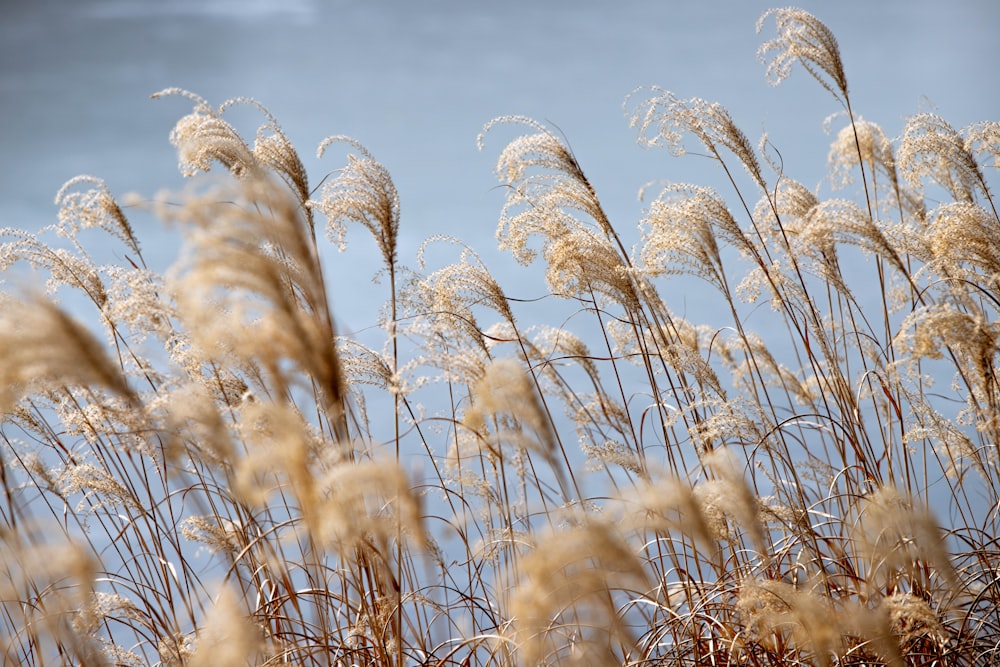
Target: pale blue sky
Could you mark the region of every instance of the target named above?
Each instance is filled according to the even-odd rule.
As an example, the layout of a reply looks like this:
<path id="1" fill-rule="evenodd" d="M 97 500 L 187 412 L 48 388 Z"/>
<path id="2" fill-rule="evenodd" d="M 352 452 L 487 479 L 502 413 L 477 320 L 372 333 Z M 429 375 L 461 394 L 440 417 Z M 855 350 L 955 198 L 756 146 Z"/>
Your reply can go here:
<path id="1" fill-rule="evenodd" d="M 497 154 L 512 132 L 497 132 L 480 154 L 474 141 L 481 124 L 499 114 L 524 114 L 552 124 L 564 133 L 622 233 L 632 235 L 643 208 L 635 196 L 642 183 L 656 179 L 704 183 L 714 178 L 706 161 L 638 148 L 621 109 L 623 97 L 638 86 L 653 85 L 723 103 L 753 141 L 765 130 L 782 152 L 790 175 L 814 187 L 822 178 L 828 140 L 821 128 L 823 117 L 840 109 L 837 102 L 800 69 L 782 87 L 770 88 L 754 52 L 764 37 L 754 33 L 755 20 L 772 3 L 749 0 L 722 2 L 458 2 L 322 2 L 318 0 L 186 0 L 168 3 L 151 0 L 3 1 L 0 39 L 0 226 L 36 229 L 55 220 L 52 197 L 64 181 L 82 172 L 104 177 L 113 192 L 149 194 L 181 183 L 167 135 L 174 121 L 191 108 L 185 99 L 150 100 L 148 94 L 171 85 L 187 88 L 217 104 L 232 96 L 252 96 L 269 107 L 299 148 L 315 185 L 340 157 L 321 165 L 313 158 L 316 144 L 328 134 L 349 134 L 364 143 L 392 172 L 402 198 L 401 261 L 412 265 L 418 242 L 433 233 L 461 236 L 505 271 L 513 270 L 502 258 L 492 259 L 493 233 L 503 197 L 491 172 Z M 989 0 L 929 1 L 804 2 L 839 38 L 857 112 L 897 135 L 907 114 L 934 108 L 956 125 L 1000 117 L 1000 92 L 994 78 L 1000 59 L 1000 4 Z M 378 254 L 357 229 L 348 236 L 354 251 L 333 258 L 332 281 L 374 272 Z M 174 251 L 166 233 L 148 218 L 136 224 L 155 263 L 168 263 Z M 335 308 L 356 327 L 366 316 L 334 289 Z M 248 129 L 256 119 L 249 111 L 232 116 Z"/>

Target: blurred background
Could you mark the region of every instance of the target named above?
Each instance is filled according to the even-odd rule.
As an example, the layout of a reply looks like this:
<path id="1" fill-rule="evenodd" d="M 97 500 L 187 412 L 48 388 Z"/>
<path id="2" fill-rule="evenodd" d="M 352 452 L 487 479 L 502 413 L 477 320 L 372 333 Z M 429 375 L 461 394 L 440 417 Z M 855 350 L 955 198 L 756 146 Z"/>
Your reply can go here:
<path id="1" fill-rule="evenodd" d="M 151 101 L 150 94 L 173 85 L 193 91 L 215 105 L 235 96 L 251 96 L 268 107 L 298 148 L 314 185 L 344 162 L 342 153 L 315 160 L 315 146 L 327 135 L 348 134 L 365 144 L 393 175 L 402 202 L 401 263 L 413 265 L 419 242 L 433 234 L 457 235 L 482 254 L 512 296 L 541 295 L 544 284 L 495 251 L 494 231 L 505 194 L 492 173 L 497 154 L 517 130 L 503 128 L 488 136 L 485 152 L 475 148 L 481 124 L 504 113 L 532 116 L 566 137 L 623 237 L 634 241 L 643 206 L 636 194 L 644 183 L 661 179 L 710 185 L 719 183 L 714 164 L 693 155 L 680 158 L 638 146 L 622 110 L 622 101 L 633 88 L 652 85 L 722 103 L 753 142 L 765 131 L 782 154 L 788 176 L 829 193 L 823 179 L 829 140 L 822 127 L 823 118 L 840 110 L 838 103 L 799 67 L 783 85 L 772 89 L 755 54 L 760 43 L 774 35 L 773 23 L 757 36 L 754 24 L 771 0 L 574 2 L 429 0 L 418 2 L 348 2 L 336 0 L 2 0 L 0 17 L 0 226 L 36 230 L 55 221 L 53 197 L 63 182 L 80 173 L 102 177 L 116 196 L 132 192 L 145 196 L 183 186 L 167 133 L 192 104 L 179 96 Z M 934 109 L 956 126 L 1000 117 L 1000 91 L 994 77 L 1000 61 L 1000 4 L 991 0 L 886 0 L 803 4 L 831 28 L 839 40 L 857 112 L 895 137 L 909 114 Z M 378 251 L 362 229 L 349 231 L 347 254 L 327 253 L 335 311 L 347 331 L 373 325 L 384 291 L 359 289 L 378 268 Z M 132 219 L 151 264 L 161 269 L 176 257 L 175 232 L 137 211 Z M 251 140 L 261 115 L 246 106 L 226 114 Z M 687 293 L 673 308 L 695 307 L 697 299 Z"/>

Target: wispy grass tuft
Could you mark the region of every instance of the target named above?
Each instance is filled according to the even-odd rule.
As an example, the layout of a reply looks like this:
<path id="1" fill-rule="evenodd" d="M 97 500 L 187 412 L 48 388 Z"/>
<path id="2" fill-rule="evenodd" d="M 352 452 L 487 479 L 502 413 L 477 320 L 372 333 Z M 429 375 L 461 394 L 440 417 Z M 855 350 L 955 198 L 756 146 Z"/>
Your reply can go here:
<path id="1" fill-rule="evenodd" d="M 800 65 L 835 97 L 827 190 L 796 181 L 716 103 L 655 88 L 635 90 L 625 104 L 641 145 L 680 157 L 694 145 L 720 168 L 720 185 L 660 183 L 635 226 L 612 221 L 568 143 L 534 119 L 506 115 L 485 124 L 479 145 L 512 131 L 495 164 L 508 198 L 499 214 L 497 241 L 522 264 L 541 263 L 548 292 L 539 305 L 510 295 L 475 250 L 454 239 L 431 237 L 405 269 L 400 198 L 388 170 L 355 139 L 335 135 L 320 142 L 319 154 L 341 165 L 314 187 L 279 122 L 258 102 L 240 97 L 216 107 L 186 90 L 163 90 L 194 105 L 170 134 L 190 188 L 156 197 L 141 207 L 173 225 L 183 240 L 181 255 L 163 275 L 149 269 L 128 212 L 102 180 L 81 175 L 59 190 L 59 223 L 39 234 L 2 229 L 0 270 L 27 265 L 45 276 L 47 294 L 0 294 L 0 654 L 5 665 L 810 665 L 983 665 L 995 663 L 1000 632 L 1000 386 L 996 365 L 1000 342 L 1000 224 L 989 180 L 1000 156 L 1000 125 L 993 120 L 958 129 L 934 114 L 915 114 L 897 139 L 855 113 L 837 40 L 820 20 L 801 9 L 767 11 L 757 26 L 777 30 L 758 52 L 774 85 Z M 342 250 L 357 226 L 372 236 L 386 287 L 386 307 L 371 313 L 383 340 L 342 335 L 330 304 L 339 289 L 324 278 L 322 235 Z M 676 313 L 672 281 L 695 277 L 722 308 L 710 322 L 691 322 Z M 86 247 L 96 229 L 119 245 L 118 265 L 97 265 Z M 261 128 L 247 141 L 226 119 L 235 104 L 261 113 Z M 429 265 L 431 243 L 454 262 Z"/>

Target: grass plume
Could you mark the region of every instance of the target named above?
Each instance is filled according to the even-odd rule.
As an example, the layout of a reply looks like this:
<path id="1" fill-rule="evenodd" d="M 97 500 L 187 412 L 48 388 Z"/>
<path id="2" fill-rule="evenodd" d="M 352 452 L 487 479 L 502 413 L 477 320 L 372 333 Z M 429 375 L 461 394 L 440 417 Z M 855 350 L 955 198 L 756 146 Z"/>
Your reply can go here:
<path id="1" fill-rule="evenodd" d="M 4 664 L 47 665 L 812 665 L 986 665 L 998 660 L 1000 534 L 999 221 L 989 179 L 1000 158 L 1000 125 L 992 120 L 957 129 L 933 113 L 912 115 L 898 139 L 855 113 L 837 40 L 821 20 L 798 8 L 767 11 L 757 26 L 777 31 L 758 51 L 772 85 L 802 66 L 838 103 L 828 162 L 835 197 L 796 181 L 743 133 L 723 105 L 654 87 L 633 91 L 624 107 L 641 145 L 682 157 L 691 142 L 720 169 L 721 186 L 661 183 L 634 226 L 612 220 L 568 142 L 534 119 L 508 115 L 485 123 L 479 147 L 508 135 L 494 169 L 507 194 L 496 229 L 499 245 L 523 265 L 540 264 L 548 290 L 539 307 L 509 294 L 479 255 L 457 239 L 431 237 L 406 269 L 399 195 L 388 170 L 360 142 L 337 134 L 320 142 L 318 154 L 341 164 L 315 188 L 278 121 L 258 102 L 240 97 L 216 107 L 184 90 L 157 93 L 192 103 L 169 136 L 190 186 L 142 205 L 178 230 L 184 245 L 174 265 L 162 274 L 149 269 L 128 212 L 103 181 L 86 175 L 72 179 L 58 192 L 59 222 L 38 234 L 2 229 L 0 270 L 26 265 L 45 275 L 47 294 L 0 294 L 0 651 Z M 339 332 L 324 271 L 325 240 L 342 249 L 357 226 L 371 235 L 387 284 L 375 343 Z M 671 281 L 695 277 L 722 307 L 711 323 L 678 316 Z M 123 263 L 99 266 L 88 251 L 86 229 L 117 242 Z M 226 118 L 234 104 L 261 114 L 260 129 L 247 140 Z M 430 264 L 428 246 L 455 260 Z"/>

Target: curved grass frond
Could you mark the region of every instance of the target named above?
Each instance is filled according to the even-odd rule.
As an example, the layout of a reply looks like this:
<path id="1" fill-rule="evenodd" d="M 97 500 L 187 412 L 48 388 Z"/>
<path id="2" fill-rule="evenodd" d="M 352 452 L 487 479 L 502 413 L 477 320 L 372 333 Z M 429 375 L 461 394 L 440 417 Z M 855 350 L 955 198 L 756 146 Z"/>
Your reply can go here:
<path id="1" fill-rule="evenodd" d="M 103 180 L 92 176 L 77 176 L 64 184 L 55 197 L 55 204 L 60 206 L 58 231 L 62 236 L 73 237 L 83 229 L 90 228 L 100 228 L 123 241 L 136 255 L 141 256 L 139 242 L 129 221 Z M 86 184 L 93 187 L 82 192 L 76 190 L 77 186 Z"/>
<path id="2" fill-rule="evenodd" d="M 846 105 L 848 97 L 848 84 L 837 40 L 829 28 L 814 16 L 799 8 L 770 9 L 758 19 L 756 32 L 760 33 L 768 19 L 773 17 L 778 35 L 773 39 L 765 42 L 758 48 L 758 58 L 767 64 L 767 80 L 772 85 L 776 85 L 789 76 L 793 64 L 798 63 L 827 90 Z"/>
<path id="3" fill-rule="evenodd" d="M 907 182 L 916 187 L 920 185 L 923 178 L 929 178 L 946 189 L 956 201 L 972 202 L 974 193 L 980 193 L 990 198 L 990 193 L 980 166 L 961 136 L 945 119 L 930 113 L 921 113 L 907 119 L 897 156 L 898 165 Z"/>
<path id="4" fill-rule="evenodd" d="M 344 250 L 345 222 L 356 222 L 366 228 L 374 237 L 387 267 L 395 266 L 397 256 L 397 241 L 400 211 L 399 196 L 388 172 L 362 145 L 347 137 L 335 136 L 326 139 L 319 145 L 317 156 L 322 158 L 328 148 L 335 143 L 345 143 L 356 151 L 358 155 L 348 154 L 348 163 L 335 178 L 323 185 L 321 199 L 317 202 L 310 202 L 310 206 L 322 212 L 328 219 L 327 236 Z"/>
<path id="5" fill-rule="evenodd" d="M 631 127 L 638 127 L 641 144 L 649 146 L 664 146 L 675 156 L 683 155 L 686 151 L 683 144 L 684 133 L 695 136 L 716 160 L 723 161 L 719 148 L 725 148 L 736 156 L 758 186 L 767 189 L 758 157 L 746 136 L 735 124 L 728 111 L 722 105 L 697 98 L 679 99 L 670 91 L 652 87 L 645 98 L 635 103 L 635 110 L 629 111 L 633 98 L 637 98 L 643 89 L 636 90 L 626 99 L 625 106 Z"/>
<path id="6" fill-rule="evenodd" d="M 630 236 L 613 224 L 568 142 L 540 123 L 515 115 L 486 123 L 478 142 L 512 124 L 523 130 L 501 149 L 495 172 L 506 189 L 496 240 L 522 265 L 542 258 L 547 291 L 539 299 L 512 293 L 474 249 L 435 235 L 417 250 L 418 272 L 405 269 L 400 196 L 387 169 L 354 139 L 336 135 L 320 142 L 320 157 L 335 144 L 344 151 L 344 165 L 311 190 L 303 161 L 272 114 L 252 98 L 234 98 L 215 108 L 193 93 L 168 88 L 194 105 L 171 132 L 182 172 L 199 180 L 148 207 L 181 233 L 182 255 L 165 273 L 147 267 L 134 229 L 106 184 L 88 175 L 69 180 L 58 192 L 59 221 L 41 234 L 1 229 L 0 274 L 29 267 L 47 287 L 47 296 L 0 296 L 0 662 L 30 665 L 485 665 L 728 665 L 828 667 L 992 664 L 1000 631 L 1000 373 L 1000 236 L 988 176 L 1000 157 L 998 123 L 989 120 L 957 131 L 935 114 L 917 114 L 897 141 L 853 112 L 840 51 L 830 30 L 811 14 L 791 7 L 763 14 L 778 30 L 759 50 L 773 84 L 799 63 L 845 107 L 847 120 L 826 156 L 837 199 L 794 181 L 766 136 L 755 149 L 722 106 L 655 88 L 633 92 L 624 103 L 642 144 L 708 153 L 730 195 L 708 185 L 668 184 L 655 194 Z M 375 238 L 373 261 L 390 280 L 387 301 L 356 334 L 338 334 L 328 297 L 352 286 L 328 283 L 313 216 L 324 214 L 328 240 L 344 249 L 347 227 L 357 223 Z M 124 259 L 104 267 L 94 260 L 92 229 L 117 242 Z M 251 142 L 227 119 L 237 105 L 263 118 Z M 732 153 L 748 171 L 756 207 L 730 167 Z M 768 185 L 761 164 L 764 156 L 778 176 Z M 860 176 L 864 197 L 843 187 Z M 440 240 L 454 256 L 437 261 Z"/>
<path id="7" fill-rule="evenodd" d="M 111 391 L 127 399 L 132 399 L 134 394 L 117 366 L 105 352 L 104 346 L 82 325 L 48 299 L 40 298 L 25 301 L 7 297 L 0 300 L 0 376 L 0 413 L 8 414 L 24 396 L 46 389 L 62 389 L 74 386 L 90 386 Z"/>
<path id="8" fill-rule="evenodd" d="M 524 664 L 543 664 L 555 662 L 575 662 L 579 664 L 613 664 L 627 661 L 634 648 L 634 641 L 617 613 L 614 595 L 619 590 L 643 591 L 648 585 L 640 562 L 609 525 L 597 523 L 586 523 L 545 537 L 521 563 L 521 578 L 511 604 L 520 657 Z"/>

